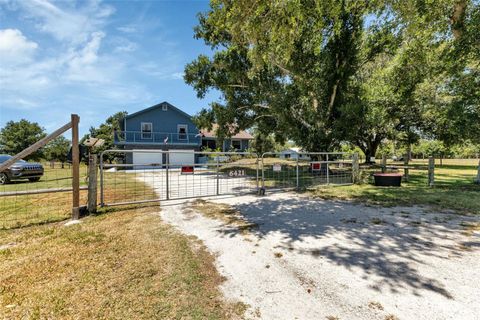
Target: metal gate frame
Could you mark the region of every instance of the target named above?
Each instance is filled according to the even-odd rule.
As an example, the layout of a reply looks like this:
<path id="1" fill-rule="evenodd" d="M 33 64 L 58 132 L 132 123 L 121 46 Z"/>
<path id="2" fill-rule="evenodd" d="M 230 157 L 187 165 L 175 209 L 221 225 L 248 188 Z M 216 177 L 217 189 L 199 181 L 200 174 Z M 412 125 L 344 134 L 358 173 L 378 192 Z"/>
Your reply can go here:
<path id="1" fill-rule="evenodd" d="M 260 162 L 258 154 L 249 152 L 210 152 L 194 151 L 193 155 L 213 155 L 217 157 L 216 162 L 213 164 L 197 163 L 177 165 L 170 164 L 170 154 L 176 153 L 175 150 L 129 150 L 112 149 L 101 152 L 100 157 L 100 207 L 119 205 L 136 204 L 169 200 L 176 200 L 210 196 L 232 194 L 230 193 L 220 193 L 220 170 L 223 164 L 220 160 L 220 157 L 225 156 L 250 156 L 253 161 L 254 159 L 256 166 L 255 170 L 256 172 L 254 193 L 258 192 L 260 185 L 259 180 Z M 123 168 L 134 167 L 137 166 L 157 166 L 165 168 L 165 187 L 166 197 L 162 198 L 141 200 L 135 201 L 129 201 L 110 203 L 105 203 L 104 193 L 105 189 L 104 172 L 105 168 Z M 175 197 L 170 197 L 170 192 L 169 171 L 173 168 L 178 168 L 184 166 L 198 167 L 207 166 L 214 167 L 216 176 L 216 186 L 214 194 L 208 194 L 197 196 Z M 119 153 L 117 154 L 135 153 L 152 153 L 159 154 L 166 155 L 165 159 L 165 163 L 128 164 L 124 163 L 114 164 L 105 164 L 104 159 L 104 155 L 107 153 Z"/>
<path id="2" fill-rule="evenodd" d="M 318 161 L 314 161 L 318 163 L 325 163 L 327 167 L 326 174 L 326 186 L 330 185 L 329 166 L 331 164 L 340 163 L 339 161 L 333 160 L 329 160 L 329 156 L 334 155 L 352 155 L 352 183 L 343 183 L 341 184 L 335 183 L 335 185 L 350 185 L 355 183 L 357 178 L 358 164 L 358 153 L 353 154 L 346 152 L 296 152 L 297 157 L 295 160 L 295 168 L 296 166 L 295 175 L 295 186 L 288 188 L 278 188 L 281 189 L 300 189 L 300 182 L 299 157 L 300 155 L 319 156 L 325 156 L 325 160 Z M 261 194 L 265 194 L 265 179 L 265 166 L 264 162 L 265 156 L 278 156 L 286 153 L 276 152 L 266 152 L 261 155 L 262 173 L 262 178 L 261 176 L 262 186 L 260 192 Z M 313 161 L 309 161 L 312 163 Z"/>
<path id="3" fill-rule="evenodd" d="M 244 152 L 208 152 L 194 151 L 193 155 L 217 156 L 215 163 L 199 163 L 176 165 L 172 165 L 169 160 L 170 154 L 175 153 L 175 150 L 170 151 L 164 150 L 118 150 L 105 150 L 100 155 L 100 206 L 106 206 L 135 204 L 168 200 L 176 200 L 230 194 L 237 194 L 235 193 L 220 193 L 220 170 L 225 164 L 220 161 L 220 157 L 225 156 L 248 156 L 255 161 L 255 187 L 251 193 L 256 193 L 260 195 L 264 195 L 266 190 L 265 183 L 266 179 L 265 174 L 266 167 L 264 162 L 266 156 L 277 156 L 283 153 L 275 152 L 267 152 L 262 154 L 261 157 L 256 153 Z M 104 172 L 105 168 L 111 168 L 116 167 L 121 168 L 134 167 L 136 166 L 159 166 L 165 168 L 165 197 L 160 196 L 155 199 L 147 199 L 135 201 L 129 201 L 109 203 L 105 203 L 105 199 L 104 195 L 105 189 Z M 215 192 L 213 193 L 181 197 L 170 197 L 170 184 L 169 173 L 173 168 L 177 168 L 182 166 L 205 167 L 215 167 L 216 183 Z M 140 164 L 128 164 L 124 163 L 114 164 L 104 164 L 104 155 L 107 153 L 113 153 L 124 154 L 132 153 L 153 153 L 160 154 L 165 155 L 165 162 L 160 163 Z M 340 161 L 328 159 L 332 155 L 351 155 L 351 153 L 341 152 L 298 152 L 297 155 L 324 156 L 326 160 L 314 161 L 320 163 L 326 163 L 327 167 L 326 174 L 326 185 L 330 185 L 330 177 L 328 168 L 330 164 L 340 163 Z M 357 182 L 359 170 L 358 159 L 358 153 L 352 154 L 352 175 L 351 182 L 339 184 L 339 182 L 334 185 L 349 185 Z M 295 184 L 290 187 L 280 187 L 275 189 L 300 189 L 300 168 L 298 156 L 295 165 Z M 273 188 L 268 191 L 274 190 Z"/>

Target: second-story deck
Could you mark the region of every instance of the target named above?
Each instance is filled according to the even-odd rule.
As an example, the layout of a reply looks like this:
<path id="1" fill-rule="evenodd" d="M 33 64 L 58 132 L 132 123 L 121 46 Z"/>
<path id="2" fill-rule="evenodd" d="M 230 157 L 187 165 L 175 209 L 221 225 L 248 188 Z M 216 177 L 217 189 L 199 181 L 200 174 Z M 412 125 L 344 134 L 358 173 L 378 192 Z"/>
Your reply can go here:
<path id="1" fill-rule="evenodd" d="M 202 138 L 200 134 L 175 133 L 161 132 L 153 132 L 131 131 L 114 131 L 114 143 L 119 145 L 130 144 L 162 144 L 181 145 L 200 146 L 202 143 Z"/>

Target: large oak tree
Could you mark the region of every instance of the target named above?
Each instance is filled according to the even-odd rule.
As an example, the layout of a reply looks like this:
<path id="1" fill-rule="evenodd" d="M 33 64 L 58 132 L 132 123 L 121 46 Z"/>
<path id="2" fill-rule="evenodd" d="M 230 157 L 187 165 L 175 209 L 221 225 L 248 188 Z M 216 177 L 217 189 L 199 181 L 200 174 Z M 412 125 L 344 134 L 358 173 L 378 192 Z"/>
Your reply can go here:
<path id="1" fill-rule="evenodd" d="M 220 135 L 230 135 L 230 128 L 243 129 L 253 125 L 261 131 L 274 134 L 277 140 L 291 139 L 309 151 L 326 151 L 344 141 L 349 141 L 360 147 L 367 156 L 374 155 L 381 141 L 388 137 L 394 137 L 410 144 L 421 136 L 450 137 L 472 139 L 477 137 L 474 131 L 478 117 L 478 104 L 476 99 L 478 88 L 478 60 L 474 57 L 479 47 L 474 33 L 478 30 L 478 2 L 465 0 L 441 0 L 433 2 L 418 0 L 392 1 L 353 1 L 341 0 L 319 1 L 275 1 L 261 2 L 250 0 L 231 1 L 213 0 L 209 11 L 199 15 L 199 24 L 194 34 L 214 49 L 213 57 L 201 56 L 186 66 L 185 79 L 203 97 L 208 90 L 215 89 L 222 93 L 222 100 L 214 102 L 200 113 L 196 120 L 200 126 L 209 127 L 214 121 L 220 124 Z M 443 91 L 449 97 L 440 103 L 438 98 Z M 454 128 L 459 123 L 467 125 L 461 130 Z"/>

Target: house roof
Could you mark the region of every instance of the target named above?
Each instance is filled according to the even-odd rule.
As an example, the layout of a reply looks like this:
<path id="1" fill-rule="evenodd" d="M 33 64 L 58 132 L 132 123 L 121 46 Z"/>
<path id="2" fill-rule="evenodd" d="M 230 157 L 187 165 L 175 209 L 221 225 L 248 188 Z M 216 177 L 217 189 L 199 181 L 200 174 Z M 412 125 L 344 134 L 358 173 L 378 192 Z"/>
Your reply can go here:
<path id="1" fill-rule="evenodd" d="M 155 109 L 160 108 L 164 105 L 167 105 L 169 109 L 172 109 L 176 111 L 189 118 L 191 118 L 191 116 L 185 112 L 176 107 L 169 103 L 165 101 L 163 102 L 150 107 L 128 115 L 124 118 L 127 119 L 132 118 L 141 114 Z"/>
<path id="2" fill-rule="evenodd" d="M 202 137 L 209 138 L 216 138 L 216 132 L 218 128 L 218 124 L 213 124 L 212 126 L 212 130 L 208 131 L 209 130 L 200 130 L 200 132 L 202 135 Z M 243 130 L 241 130 L 236 134 L 230 137 L 230 138 L 235 139 L 244 139 L 249 140 L 253 139 L 253 136 L 247 132 Z M 233 131 L 233 130 L 234 129 L 230 130 Z"/>
<path id="3" fill-rule="evenodd" d="M 297 147 L 293 147 L 291 148 L 285 149 L 280 152 L 282 153 L 300 153 L 304 152 L 303 149 Z"/>
<path id="4" fill-rule="evenodd" d="M 155 105 L 125 116 L 124 119 L 128 119 L 133 118 L 143 113 L 148 112 L 155 109 L 160 108 L 164 105 L 167 105 L 169 109 L 174 110 L 188 118 L 191 119 L 190 115 L 169 103 L 165 101 Z M 213 124 L 212 131 L 204 130 L 199 130 L 203 137 L 210 138 L 216 138 L 216 131 L 218 128 L 218 124 Z M 253 139 L 253 136 L 247 132 L 242 130 L 231 137 L 231 138 L 236 139 Z M 233 134 L 233 127 L 232 132 Z"/>

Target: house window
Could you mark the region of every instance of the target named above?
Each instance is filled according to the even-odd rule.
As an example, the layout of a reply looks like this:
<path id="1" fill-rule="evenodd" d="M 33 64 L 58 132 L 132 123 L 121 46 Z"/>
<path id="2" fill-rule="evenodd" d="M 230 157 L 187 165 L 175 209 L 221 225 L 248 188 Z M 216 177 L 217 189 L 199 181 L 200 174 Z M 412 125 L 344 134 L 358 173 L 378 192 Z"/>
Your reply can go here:
<path id="1" fill-rule="evenodd" d="M 162 105 L 162 110 L 165 111 L 169 110 L 168 109 L 168 106 L 165 104 Z"/>
<path id="2" fill-rule="evenodd" d="M 142 139 L 151 139 L 152 137 L 152 123 L 146 122 L 142 122 L 141 125 L 141 135 Z"/>
<path id="3" fill-rule="evenodd" d="M 186 125 L 178 125 L 177 127 L 178 139 L 181 140 L 187 140 L 188 130 L 188 126 Z"/>
<path id="4" fill-rule="evenodd" d="M 241 148 L 241 141 L 239 140 L 232 140 L 231 144 L 232 148 L 236 150 L 240 150 Z"/>

